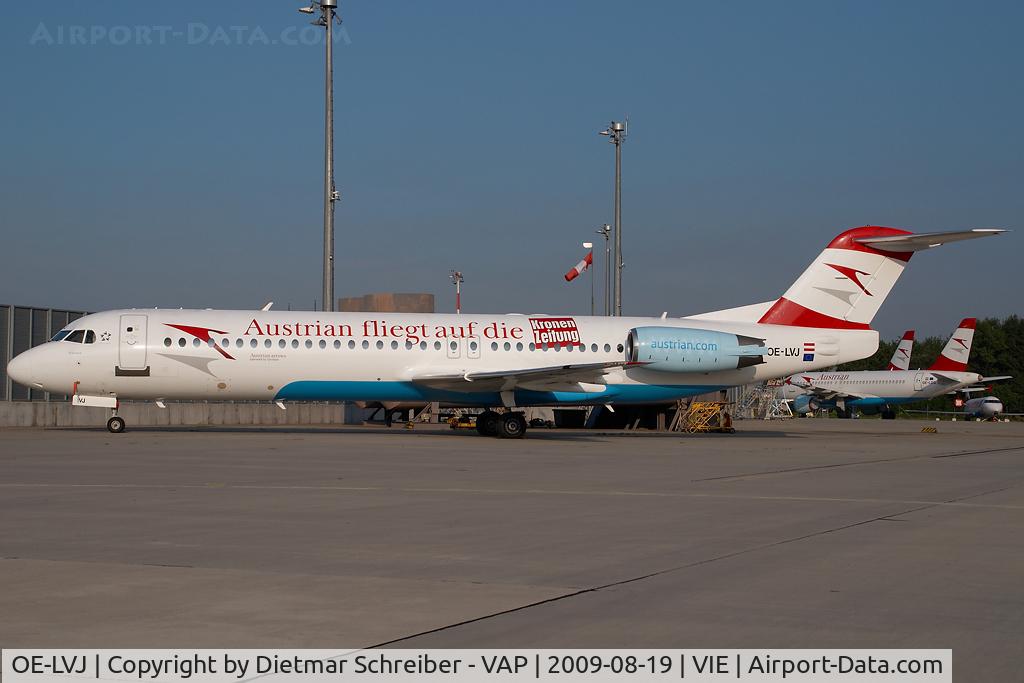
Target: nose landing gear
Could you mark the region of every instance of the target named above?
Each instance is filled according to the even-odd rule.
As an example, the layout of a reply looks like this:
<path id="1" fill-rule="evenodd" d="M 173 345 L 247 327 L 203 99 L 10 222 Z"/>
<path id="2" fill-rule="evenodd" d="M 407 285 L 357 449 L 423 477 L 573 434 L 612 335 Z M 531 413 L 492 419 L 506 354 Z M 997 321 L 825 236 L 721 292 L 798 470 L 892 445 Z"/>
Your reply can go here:
<path id="1" fill-rule="evenodd" d="M 126 425 L 124 419 L 114 414 L 107 422 L 107 428 L 109 432 L 117 434 L 124 432 Z"/>

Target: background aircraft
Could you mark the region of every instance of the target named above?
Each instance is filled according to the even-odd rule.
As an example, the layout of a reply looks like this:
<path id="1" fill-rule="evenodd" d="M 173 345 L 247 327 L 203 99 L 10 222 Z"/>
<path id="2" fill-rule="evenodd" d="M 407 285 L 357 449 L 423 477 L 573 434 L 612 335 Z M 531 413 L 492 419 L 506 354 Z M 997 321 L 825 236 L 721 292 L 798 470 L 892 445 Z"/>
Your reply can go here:
<path id="1" fill-rule="evenodd" d="M 914 253 L 947 243 L 997 234 L 999 229 L 917 234 L 870 225 L 846 231 L 833 239 L 782 297 L 772 301 L 680 319 L 530 315 L 365 314 L 317 312 L 188 310 L 118 310 L 82 317 L 54 336 L 52 341 L 24 352 L 9 362 L 8 373 L 15 381 L 55 393 L 73 392 L 73 405 L 107 407 L 115 411 L 107 426 L 114 433 L 126 426 L 116 412 L 118 399 L 429 401 L 506 408 L 507 412 L 486 411 L 476 419 L 480 433 L 513 438 L 524 436 L 526 421 L 518 406 L 663 402 L 868 357 L 878 348 L 878 334 L 868 326 Z"/>
<path id="2" fill-rule="evenodd" d="M 881 412 L 883 419 L 895 419 L 895 406 L 914 402 L 961 390 L 981 381 L 992 381 L 1006 377 L 983 378 L 977 373 L 966 371 L 977 320 L 969 318 L 963 320 L 948 341 L 938 359 L 926 370 L 842 371 L 798 373 L 787 378 L 782 390 L 783 396 L 792 400 L 792 408 L 796 414 L 807 414 L 823 408 L 836 410 L 839 417 L 851 417 L 855 408 L 869 414 Z"/>

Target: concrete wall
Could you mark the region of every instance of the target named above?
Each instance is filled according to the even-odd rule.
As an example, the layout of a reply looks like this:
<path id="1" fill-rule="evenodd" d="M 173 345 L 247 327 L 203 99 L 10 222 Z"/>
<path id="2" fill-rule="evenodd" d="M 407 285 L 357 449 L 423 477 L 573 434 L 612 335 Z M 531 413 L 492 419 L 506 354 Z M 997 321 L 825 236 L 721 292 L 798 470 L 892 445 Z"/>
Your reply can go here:
<path id="1" fill-rule="evenodd" d="M 241 403 L 168 403 L 165 410 L 152 403 L 144 402 L 134 403 L 126 402 L 121 404 L 118 414 L 124 418 L 129 428 L 135 426 L 246 425 L 321 425 L 360 424 L 368 411 L 349 404 L 303 403 L 287 404 L 287 410 L 282 410 L 273 404 Z M 101 408 L 72 407 L 70 403 L 21 402 L 0 402 L 0 427 L 33 427 L 104 426 L 109 416 L 109 410 Z"/>

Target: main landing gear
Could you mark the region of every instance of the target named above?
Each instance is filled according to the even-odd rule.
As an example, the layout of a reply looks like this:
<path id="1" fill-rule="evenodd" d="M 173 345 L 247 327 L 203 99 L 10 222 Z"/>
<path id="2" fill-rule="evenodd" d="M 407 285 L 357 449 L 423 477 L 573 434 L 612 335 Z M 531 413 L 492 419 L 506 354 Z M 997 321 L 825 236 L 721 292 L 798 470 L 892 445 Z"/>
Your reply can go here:
<path id="1" fill-rule="evenodd" d="M 484 436 L 495 436 L 500 438 L 517 439 L 525 437 L 527 423 L 524 414 L 516 412 L 500 413 L 491 410 L 487 410 L 477 416 L 476 425 L 478 433 Z"/>

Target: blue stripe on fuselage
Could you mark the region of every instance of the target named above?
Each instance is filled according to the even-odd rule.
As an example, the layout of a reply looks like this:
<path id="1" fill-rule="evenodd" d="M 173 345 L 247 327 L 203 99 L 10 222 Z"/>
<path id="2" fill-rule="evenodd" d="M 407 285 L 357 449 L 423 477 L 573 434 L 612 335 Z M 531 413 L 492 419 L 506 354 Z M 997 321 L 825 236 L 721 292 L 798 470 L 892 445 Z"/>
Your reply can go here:
<path id="1" fill-rule="evenodd" d="M 300 400 L 323 401 L 329 400 L 360 401 L 443 402 L 477 406 L 502 405 L 499 392 L 461 392 L 431 388 L 411 382 L 383 381 L 323 381 L 307 380 L 291 382 L 278 391 L 275 400 Z M 722 386 L 706 385 L 609 385 L 606 391 L 599 393 L 515 390 L 515 402 L 517 406 L 568 404 L 630 403 L 645 403 L 664 402 L 719 390 Z"/>

